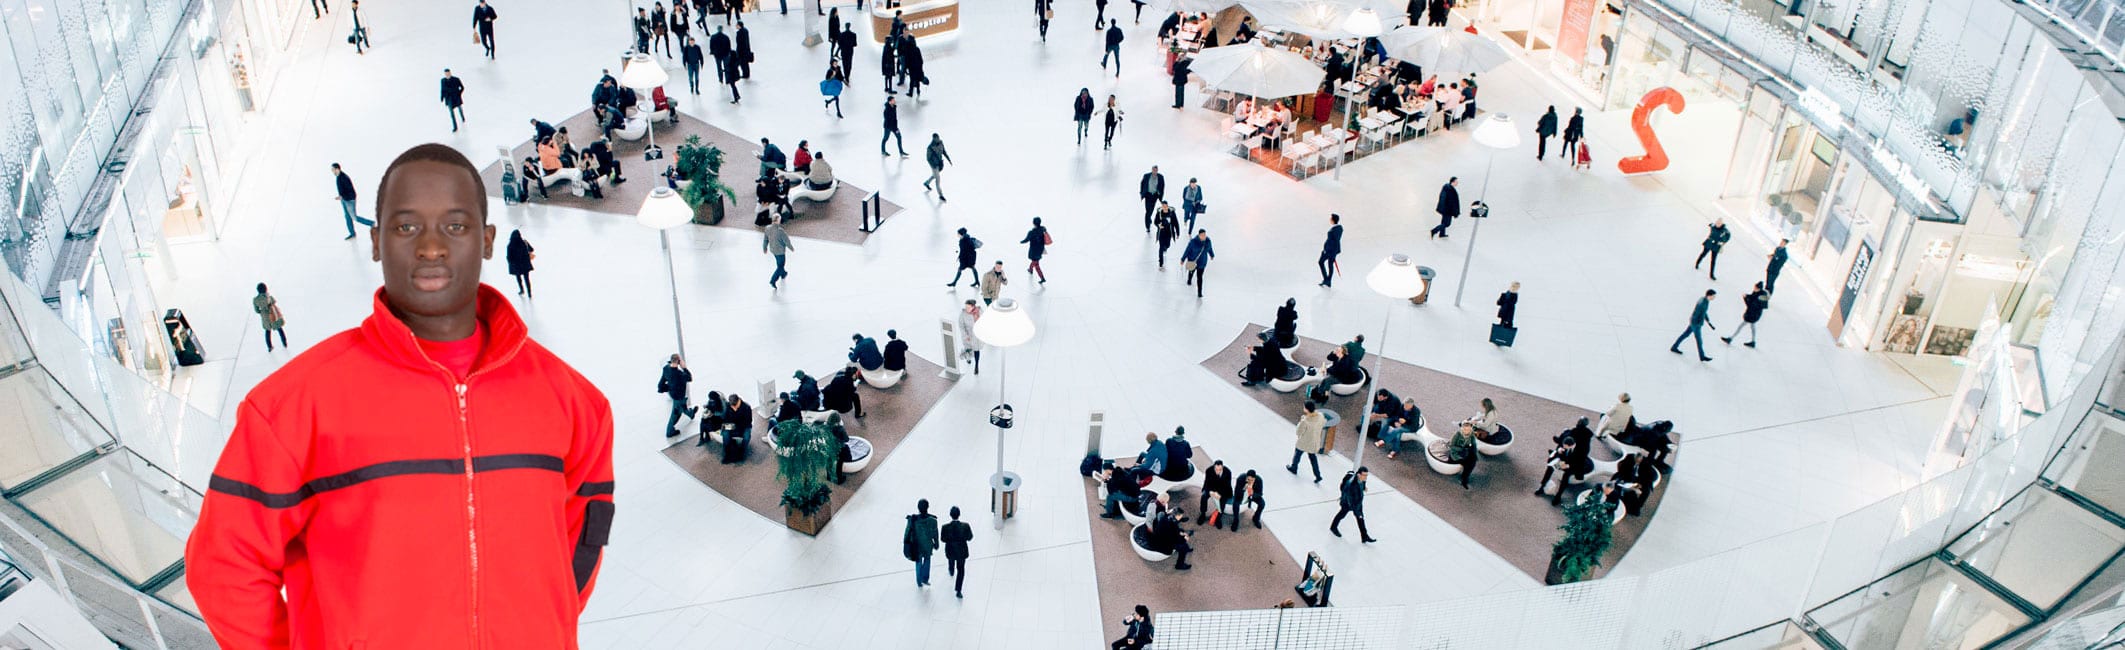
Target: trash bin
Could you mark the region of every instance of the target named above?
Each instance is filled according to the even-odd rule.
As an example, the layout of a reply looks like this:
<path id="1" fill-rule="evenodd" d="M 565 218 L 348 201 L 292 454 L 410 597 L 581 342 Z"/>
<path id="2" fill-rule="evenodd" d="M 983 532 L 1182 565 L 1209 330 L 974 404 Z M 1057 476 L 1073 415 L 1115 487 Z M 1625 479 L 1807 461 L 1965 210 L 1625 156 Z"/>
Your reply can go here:
<path id="1" fill-rule="evenodd" d="M 1422 305 L 1427 303 L 1429 291 L 1436 276 L 1436 272 L 1431 267 L 1423 266 L 1418 266 L 1417 269 L 1421 277 L 1424 281 L 1424 289 L 1416 296 L 1410 299 L 1411 304 Z"/>
<path id="2" fill-rule="evenodd" d="M 992 512 L 998 513 L 998 526 L 1001 527 L 1001 521 L 1015 515 L 1016 499 L 1017 493 L 1022 485 L 1022 481 L 1016 473 L 1007 471 L 991 476 L 990 482 L 992 490 Z"/>

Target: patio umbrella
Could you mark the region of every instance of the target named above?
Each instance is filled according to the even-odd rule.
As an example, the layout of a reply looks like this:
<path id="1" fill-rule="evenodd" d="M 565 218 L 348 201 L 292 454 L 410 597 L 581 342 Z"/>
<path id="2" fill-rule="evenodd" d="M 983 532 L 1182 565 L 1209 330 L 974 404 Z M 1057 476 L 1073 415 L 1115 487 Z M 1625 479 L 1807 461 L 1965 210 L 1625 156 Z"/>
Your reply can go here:
<path id="1" fill-rule="evenodd" d="M 1174 0 L 1172 8 L 1174 12 L 1191 13 L 1215 13 L 1239 4 L 1239 0 Z"/>
<path id="2" fill-rule="evenodd" d="M 1474 73 L 1485 72 L 1506 62 L 1510 57 L 1502 47 L 1482 36 L 1454 30 L 1438 30 L 1422 36 L 1412 44 L 1414 57 L 1407 59 L 1431 71 L 1442 73 Z M 1396 51 L 1390 47 L 1390 55 L 1396 55 Z"/>
<path id="3" fill-rule="evenodd" d="M 1304 56 L 1293 52 L 1265 47 L 1256 41 L 1241 44 L 1203 49 L 1195 55 L 1189 70 L 1202 79 L 1207 87 L 1271 99 L 1316 92 L 1325 76 L 1325 71 Z"/>
<path id="4" fill-rule="evenodd" d="M 1362 8 L 1369 8 L 1379 15 L 1382 25 L 1396 25 L 1406 22 L 1406 6 L 1387 0 L 1242 0 L 1240 4 L 1256 17 L 1263 27 L 1307 36 L 1311 38 L 1326 40 L 1341 40 L 1359 37 L 1348 31 L 1345 22 L 1349 15 Z"/>
<path id="5" fill-rule="evenodd" d="M 1430 41 L 1436 38 L 1445 28 L 1410 25 L 1404 25 L 1392 29 L 1382 34 L 1379 38 L 1388 55 L 1395 59 L 1418 63 L 1432 56 Z"/>

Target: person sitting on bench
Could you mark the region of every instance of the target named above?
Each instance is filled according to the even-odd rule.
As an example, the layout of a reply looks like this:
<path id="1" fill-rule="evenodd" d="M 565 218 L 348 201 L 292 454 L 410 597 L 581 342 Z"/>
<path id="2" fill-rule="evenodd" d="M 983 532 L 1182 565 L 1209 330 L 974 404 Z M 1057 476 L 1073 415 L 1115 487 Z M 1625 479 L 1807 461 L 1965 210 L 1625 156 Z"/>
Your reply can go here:
<path id="1" fill-rule="evenodd" d="M 1125 507 L 1134 512 L 1140 511 L 1140 503 L 1143 490 L 1134 473 L 1135 468 L 1118 468 L 1109 463 L 1103 470 L 1102 480 L 1107 490 L 1102 518 L 1115 519 L 1122 518 L 1119 508 Z"/>
<path id="2" fill-rule="evenodd" d="M 1397 457 L 1403 445 L 1416 443 L 1415 434 L 1424 424 L 1421 413 L 1413 398 L 1407 398 L 1395 410 L 1399 413 L 1388 425 L 1380 440 L 1375 442 L 1376 447 L 1383 447 L 1387 450 L 1389 459 Z"/>
<path id="3" fill-rule="evenodd" d="M 1623 444 L 1642 449 L 1651 455 L 1650 460 L 1657 462 L 1663 461 L 1670 450 L 1672 442 L 1669 434 L 1673 427 L 1672 421 L 1661 420 L 1642 427 L 1633 419 L 1628 421 L 1623 431 L 1615 435 L 1614 439 Z"/>
<path id="4" fill-rule="evenodd" d="M 823 406 L 828 410 L 843 413 L 853 412 L 855 417 L 862 418 L 866 415 L 851 372 L 845 369 L 836 374 L 822 391 Z"/>
<path id="5" fill-rule="evenodd" d="M 1289 362 L 1275 343 L 1269 340 L 1265 333 L 1262 342 L 1253 347 L 1248 365 L 1243 372 L 1243 385 L 1253 386 L 1265 383 L 1272 379 L 1281 379 L 1289 373 Z"/>
<path id="6" fill-rule="evenodd" d="M 878 345 L 874 339 L 858 333 L 852 335 L 853 344 L 847 356 L 848 360 L 855 363 L 863 371 L 873 371 L 881 369 L 884 361 L 883 356 Z"/>
<path id="7" fill-rule="evenodd" d="M 1321 397 L 1315 401 L 1325 401 L 1326 397 L 1333 393 L 1327 392 L 1338 384 L 1358 384 L 1364 380 L 1364 374 L 1355 355 L 1347 354 L 1340 348 L 1330 350 L 1326 357 L 1329 363 L 1324 380 L 1313 390 Z"/>
<path id="8" fill-rule="evenodd" d="M 795 372 L 793 377 L 797 382 L 797 386 L 792 395 L 799 409 L 803 411 L 817 411 L 822 410 L 822 397 L 820 389 L 815 379 L 801 370 Z"/>
<path id="9" fill-rule="evenodd" d="M 888 371 L 901 372 L 906 371 L 908 343 L 897 338 L 897 330 L 889 329 L 887 333 L 889 341 L 885 344 L 882 359 L 883 368 Z"/>
<path id="10" fill-rule="evenodd" d="M 1179 508 L 1171 508 L 1161 507 L 1148 524 L 1147 547 L 1156 552 L 1173 554 L 1176 560 L 1175 570 L 1188 570 L 1192 568 L 1188 563 L 1187 559 L 1192 550 L 1188 533 L 1182 530 L 1179 521 L 1185 517 L 1184 511 Z M 1165 498 L 1162 494 L 1158 499 L 1161 506 L 1165 505 Z"/>
<path id="11" fill-rule="evenodd" d="M 805 180 L 807 189 L 817 191 L 827 190 L 834 186 L 835 180 L 831 166 L 824 159 L 823 151 L 814 154 L 806 172 Z"/>
<path id="12" fill-rule="evenodd" d="M 1177 427 L 1175 433 L 1165 441 L 1165 463 L 1159 477 L 1172 481 L 1182 481 L 1192 478 L 1193 470 L 1191 465 L 1192 457 L 1192 445 L 1186 440 L 1184 427 Z"/>
<path id="13" fill-rule="evenodd" d="M 1583 480 L 1592 468 L 1589 446 L 1593 435 L 1587 418 L 1581 417 L 1573 428 L 1562 432 L 1553 438 L 1558 445 L 1550 452 L 1548 466 L 1535 491 L 1538 496 L 1542 494 L 1543 487 L 1549 484 L 1552 474 L 1562 470 L 1557 489 L 1552 498 L 1552 505 L 1560 505 L 1565 483 L 1575 480 Z"/>
<path id="14" fill-rule="evenodd" d="M 1393 393 L 1383 388 L 1376 391 L 1370 419 L 1366 426 L 1367 436 L 1378 438 L 1384 429 L 1401 417 L 1404 401 Z M 1376 441 L 1376 447 L 1385 445 Z"/>
<path id="15" fill-rule="evenodd" d="M 1241 509 L 1249 505 L 1254 506 L 1255 510 L 1252 519 L 1253 525 L 1258 529 L 1262 528 L 1261 519 L 1262 513 L 1266 508 L 1266 502 L 1263 495 L 1263 483 L 1261 478 L 1254 470 L 1250 469 L 1240 476 L 1236 483 L 1231 497 L 1228 501 L 1230 509 L 1230 517 L 1233 531 L 1237 532 L 1239 528 Z"/>
<path id="16" fill-rule="evenodd" d="M 1168 465 L 1169 449 L 1166 442 L 1152 432 L 1147 432 L 1145 439 L 1148 448 L 1136 457 L 1136 466 L 1146 468 L 1154 474 L 1163 473 Z"/>

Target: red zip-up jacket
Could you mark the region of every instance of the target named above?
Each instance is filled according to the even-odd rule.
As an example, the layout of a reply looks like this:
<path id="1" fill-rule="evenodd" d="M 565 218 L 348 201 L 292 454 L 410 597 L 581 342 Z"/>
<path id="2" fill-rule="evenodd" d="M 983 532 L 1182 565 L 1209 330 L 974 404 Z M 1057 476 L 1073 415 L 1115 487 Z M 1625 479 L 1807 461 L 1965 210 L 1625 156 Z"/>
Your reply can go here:
<path id="1" fill-rule="evenodd" d="M 612 420 L 608 401 L 590 382 L 527 336 L 526 326 L 499 292 L 482 284 L 478 294 L 478 316 L 488 339 L 464 381 L 426 356 L 410 330 L 388 310 L 378 290 L 371 318 L 299 355 L 252 390 L 239 407 L 236 427 L 217 465 L 186 551 L 186 582 L 216 641 L 229 649 L 575 649 L 578 617 L 591 592 L 613 513 Z"/>

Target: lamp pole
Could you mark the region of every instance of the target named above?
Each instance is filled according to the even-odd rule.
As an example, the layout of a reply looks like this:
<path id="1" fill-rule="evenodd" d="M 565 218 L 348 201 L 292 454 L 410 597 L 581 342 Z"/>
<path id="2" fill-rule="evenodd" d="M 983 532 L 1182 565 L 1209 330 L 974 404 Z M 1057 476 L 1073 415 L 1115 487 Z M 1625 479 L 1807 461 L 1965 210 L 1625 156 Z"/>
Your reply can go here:
<path id="1" fill-rule="evenodd" d="M 1358 437 L 1357 449 L 1353 463 L 1357 467 L 1363 467 L 1364 450 L 1368 443 L 1366 436 L 1370 418 L 1374 412 L 1382 364 L 1392 317 L 1395 308 L 1391 305 L 1384 319 L 1378 350 L 1374 353 L 1376 358 L 1368 378 L 1368 386 L 1366 392 L 1360 397 L 1365 401 L 1364 417 L 1354 426 L 1354 432 Z M 1383 424 L 1383 435 L 1386 430 Z"/>
<path id="2" fill-rule="evenodd" d="M 679 292 L 676 282 L 674 259 L 669 239 L 669 229 L 659 229 L 659 236 L 670 288 L 674 320 L 675 336 L 678 352 L 682 358 L 688 358 L 684 343 L 683 326 L 678 296 Z"/>
<path id="3" fill-rule="evenodd" d="M 1484 178 L 1479 190 L 1477 202 L 1483 204 L 1483 211 L 1486 216 L 1489 210 L 1487 202 L 1487 185 L 1492 173 L 1497 151 L 1515 148 L 1519 143 L 1519 133 L 1508 115 L 1500 113 L 1492 115 L 1477 127 L 1471 138 L 1479 144 L 1492 150 L 1486 161 Z M 1464 257 L 1463 269 L 1458 280 L 1454 304 L 1459 309 L 1472 264 L 1474 247 L 1480 232 L 1480 226 L 1484 217 L 1476 217 L 1473 207 L 1469 213 L 1474 222 Z"/>
<path id="4" fill-rule="evenodd" d="M 1015 508 L 1018 477 L 1004 469 L 1005 432 L 1015 422 L 1015 412 L 1006 401 L 1008 349 L 1030 340 L 1035 331 L 1035 326 L 1015 299 L 1005 298 L 996 301 L 990 310 L 977 320 L 974 327 L 975 338 L 983 344 L 997 348 L 1000 369 L 998 406 L 991 410 L 991 422 L 997 431 L 996 472 L 990 477 L 995 528 L 1001 530 L 1005 520 Z"/>
<path id="5" fill-rule="evenodd" d="M 1424 292 L 1425 282 L 1409 255 L 1396 253 L 1381 261 L 1367 276 L 1367 284 L 1375 293 L 1399 300 L 1406 300 Z M 1367 443 L 1366 432 L 1373 414 L 1384 361 L 1384 354 L 1394 312 L 1391 306 L 1384 319 L 1379 349 L 1374 353 L 1376 357 L 1372 370 L 1367 378 L 1368 389 L 1363 397 L 1366 405 L 1363 416 L 1354 427 L 1358 440 L 1353 463 L 1362 468 L 1362 460 Z"/>
<path id="6" fill-rule="evenodd" d="M 1472 263 L 1474 246 L 1480 234 L 1480 228 L 1483 218 L 1476 218 L 1472 216 L 1471 220 L 1473 224 L 1464 257 L 1464 264 L 1457 282 L 1457 287 L 1454 304 L 1456 308 L 1461 307 L 1461 302 Z M 1482 202 L 1487 195 L 1487 186 L 1495 157 L 1495 150 L 1487 158 L 1484 180 L 1479 190 L 1478 202 Z M 1484 203 L 1486 214 L 1489 206 Z"/>
<path id="7" fill-rule="evenodd" d="M 674 259 L 669 239 L 669 230 L 691 220 L 691 210 L 677 193 L 668 187 L 657 187 L 645 198 L 637 216 L 637 224 L 658 230 L 671 295 L 675 335 L 678 351 L 682 358 L 688 358 L 685 350 L 682 320 Z"/>

